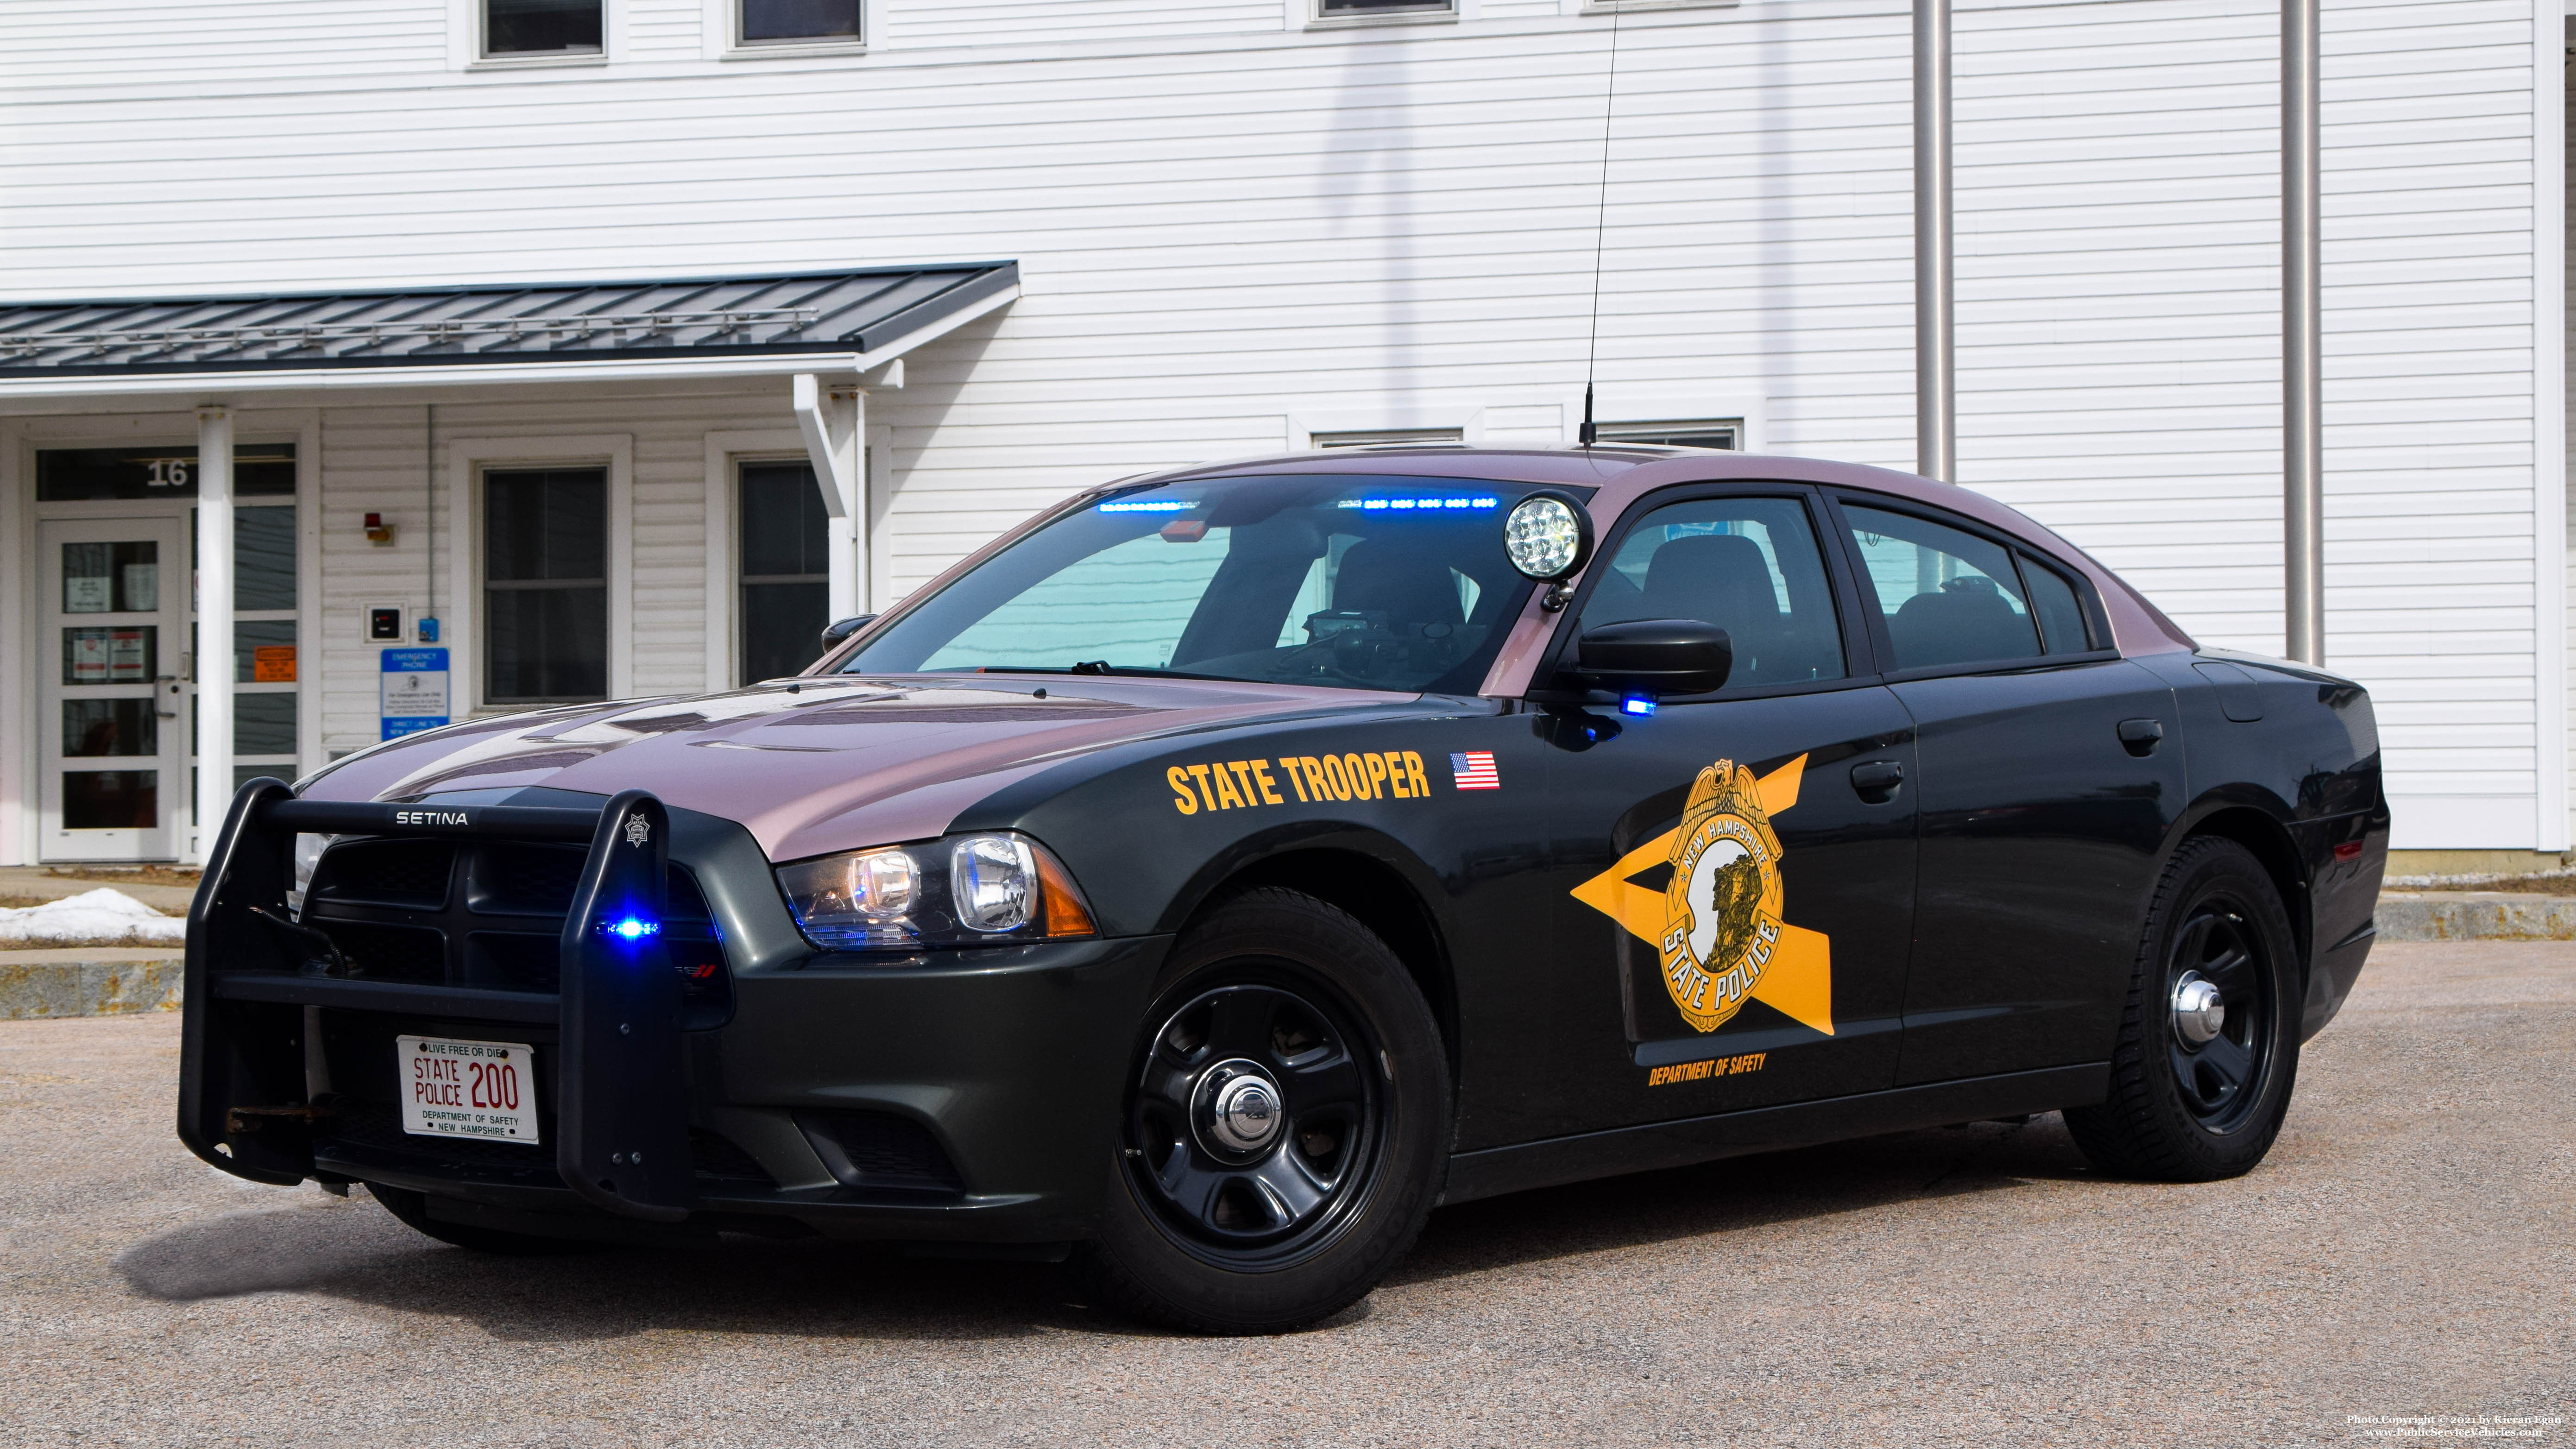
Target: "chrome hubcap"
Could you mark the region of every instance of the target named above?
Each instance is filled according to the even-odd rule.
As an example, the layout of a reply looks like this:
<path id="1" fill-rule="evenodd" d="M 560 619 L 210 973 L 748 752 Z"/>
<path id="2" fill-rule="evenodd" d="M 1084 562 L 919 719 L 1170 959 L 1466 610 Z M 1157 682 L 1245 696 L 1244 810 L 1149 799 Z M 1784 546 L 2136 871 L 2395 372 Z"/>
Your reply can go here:
<path id="1" fill-rule="evenodd" d="M 2174 987 L 2171 1005 L 2174 1029 L 2183 1042 L 2196 1047 L 2209 1043 L 2219 1035 L 2225 1023 L 2227 1013 L 2218 987 L 2194 971 L 2186 971 Z"/>
<path id="2" fill-rule="evenodd" d="M 1193 1114 L 1202 1145 L 1220 1157 L 1238 1157 L 1264 1152 L 1278 1136 L 1283 1118 L 1281 1093 L 1277 1084 L 1253 1062 L 1234 1058 L 1206 1069 L 1196 1094 L 1199 1110 Z"/>

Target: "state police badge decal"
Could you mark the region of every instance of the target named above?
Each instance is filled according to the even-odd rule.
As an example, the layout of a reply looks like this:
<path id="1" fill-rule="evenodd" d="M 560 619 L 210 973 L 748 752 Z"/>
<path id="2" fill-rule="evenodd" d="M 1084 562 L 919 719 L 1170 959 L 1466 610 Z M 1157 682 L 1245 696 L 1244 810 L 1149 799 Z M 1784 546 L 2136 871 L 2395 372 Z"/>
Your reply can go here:
<path id="1" fill-rule="evenodd" d="M 1665 929 L 1659 942 L 1664 985 L 1683 1017 L 1699 1032 L 1711 1032 L 1734 1016 L 1760 985 L 1782 934 L 1781 846 L 1765 811 L 1754 773 L 1733 761 L 1721 760 L 1701 771 L 1688 794 L 1682 823 L 1672 839 Z"/>
<path id="2" fill-rule="evenodd" d="M 1616 922 L 1630 937 L 1657 950 L 1657 971 L 1683 1020 L 1698 1033 L 1711 1033 L 1738 1015 L 1747 1000 L 1756 1000 L 1823 1035 L 1833 1035 L 1831 943 L 1825 932 L 1784 921 L 1783 847 L 1771 820 L 1796 807 L 1807 757 L 1801 753 L 1763 774 L 1726 758 L 1700 770 L 1685 795 L 1682 819 L 1674 828 L 1627 850 L 1608 868 L 1573 888 L 1571 895 Z M 1659 887 L 1637 883 L 1667 869 L 1670 878 Z"/>

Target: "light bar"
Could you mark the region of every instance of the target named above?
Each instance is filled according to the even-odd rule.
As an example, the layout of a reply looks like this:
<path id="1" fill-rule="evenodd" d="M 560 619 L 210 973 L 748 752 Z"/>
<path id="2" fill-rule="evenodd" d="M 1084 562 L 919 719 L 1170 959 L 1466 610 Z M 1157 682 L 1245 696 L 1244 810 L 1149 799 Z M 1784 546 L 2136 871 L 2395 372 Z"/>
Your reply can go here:
<path id="1" fill-rule="evenodd" d="M 1338 508 L 1371 511 L 1488 510 L 1499 506 L 1499 498 L 1482 496 L 1451 496 L 1447 497 L 1415 497 L 1344 499 L 1337 504 Z"/>
<path id="2" fill-rule="evenodd" d="M 1105 513 L 1172 513 L 1185 511 L 1197 505 L 1194 501 L 1160 500 L 1143 501 L 1111 501 L 1098 505 L 1096 510 Z"/>

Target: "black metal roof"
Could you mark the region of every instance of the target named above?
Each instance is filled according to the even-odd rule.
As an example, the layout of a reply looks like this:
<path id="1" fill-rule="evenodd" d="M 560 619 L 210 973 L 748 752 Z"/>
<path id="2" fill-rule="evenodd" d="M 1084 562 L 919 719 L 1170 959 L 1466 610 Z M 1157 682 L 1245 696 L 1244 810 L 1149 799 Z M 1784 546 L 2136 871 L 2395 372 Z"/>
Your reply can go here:
<path id="1" fill-rule="evenodd" d="M 868 352 L 1016 285 L 1017 264 L 1006 261 L 721 278 L 432 288 L 211 297 L 0 304 L 0 378 L 516 363 L 623 358 L 719 358 L 755 355 Z"/>

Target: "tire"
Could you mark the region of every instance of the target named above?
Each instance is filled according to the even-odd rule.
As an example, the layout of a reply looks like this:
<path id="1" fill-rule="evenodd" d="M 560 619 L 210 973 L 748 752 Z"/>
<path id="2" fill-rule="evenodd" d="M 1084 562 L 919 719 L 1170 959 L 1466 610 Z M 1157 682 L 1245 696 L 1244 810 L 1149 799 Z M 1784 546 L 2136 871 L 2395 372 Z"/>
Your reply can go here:
<path id="1" fill-rule="evenodd" d="M 1367 1294 L 1416 1239 L 1444 1179 L 1453 1124 L 1447 1055 L 1431 1012 L 1400 959 L 1374 934 L 1342 910 L 1301 893 L 1265 887 L 1230 898 L 1182 934 L 1129 1054 L 1128 1088 L 1097 1239 L 1078 1246 L 1067 1268 L 1099 1303 L 1137 1318 L 1199 1334 L 1264 1334 L 1288 1331 L 1336 1314 Z"/>
<path id="2" fill-rule="evenodd" d="M 2065 1111 L 2067 1129 L 2090 1161 L 2103 1172 L 2147 1180 L 2197 1183 L 2242 1175 L 2265 1158 L 2284 1121 L 2295 1081 L 2302 977 L 2294 937 L 2277 888 L 2254 855 L 2233 841 L 2204 836 L 2186 842 L 2161 876 L 2147 916 L 2111 1064 L 2109 1094 L 2101 1104 Z M 2177 997 L 2195 977 L 2214 986 L 2226 1018 L 2214 1028 L 2177 1007 Z"/>
<path id="3" fill-rule="evenodd" d="M 573 1255 L 599 1251 L 602 1245 L 588 1240 L 525 1234 L 439 1220 L 428 1214 L 426 1194 L 369 1183 L 369 1191 L 386 1210 L 409 1227 L 429 1237 L 454 1246 L 492 1255 L 522 1257 Z"/>

